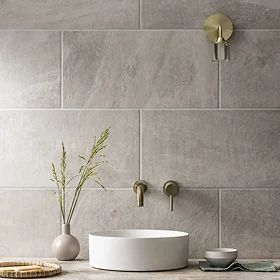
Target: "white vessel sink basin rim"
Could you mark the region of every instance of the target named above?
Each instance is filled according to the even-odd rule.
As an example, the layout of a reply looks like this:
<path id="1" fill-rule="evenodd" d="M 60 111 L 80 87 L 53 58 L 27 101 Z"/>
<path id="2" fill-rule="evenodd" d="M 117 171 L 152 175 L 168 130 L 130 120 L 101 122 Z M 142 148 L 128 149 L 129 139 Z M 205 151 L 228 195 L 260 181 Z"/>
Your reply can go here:
<path id="1" fill-rule="evenodd" d="M 94 232 L 89 234 L 89 249 L 90 265 L 95 268 L 111 270 L 126 271 L 159 271 L 176 269 L 186 267 L 188 264 L 189 252 L 189 234 L 181 231 L 163 230 L 110 230 L 106 231 Z"/>

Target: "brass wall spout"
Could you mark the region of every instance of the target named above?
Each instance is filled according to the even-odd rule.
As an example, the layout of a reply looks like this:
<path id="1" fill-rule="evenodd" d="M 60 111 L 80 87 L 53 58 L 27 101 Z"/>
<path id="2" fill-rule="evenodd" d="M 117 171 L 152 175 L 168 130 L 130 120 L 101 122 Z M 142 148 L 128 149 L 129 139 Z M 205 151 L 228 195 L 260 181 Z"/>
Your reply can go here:
<path id="1" fill-rule="evenodd" d="M 232 35 L 233 31 L 233 25 L 230 19 L 226 16 L 222 14 L 218 13 L 210 16 L 207 18 L 204 24 L 204 29 L 206 33 L 207 37 L 213 44 L 213 61 L 222 60 L 229 61 L 230 59 L 229 49 L 229 45 L 228 41 Z"/>
<path id="2" fill-rule="evenodd" d="M 147 185 L 148 185 L 145 181 L 141 180 L 137 180 L 134 185 L 133 188 L 134 191 L 136 192 L 137 204 L 138 207 L 143 207 L 144 205 L 144 193 L 145 193 L 147 189 Z"/>
<path id="3" fill-rule="evenodd" d="M 137 204 L 138 207 L 142 207 L 144 204 L 144 187 L 142 185 L 138 185 L 136 188 Z"/>
<path id="4" fill-rule="evenodd" d="M 218 26 L 217 29 L 218 36 L 217 34 L 217 39 L 216 44 L 220 44 L 224 42 L 225 41 L 222 35 L 222 28 L 219 24 Z"/>

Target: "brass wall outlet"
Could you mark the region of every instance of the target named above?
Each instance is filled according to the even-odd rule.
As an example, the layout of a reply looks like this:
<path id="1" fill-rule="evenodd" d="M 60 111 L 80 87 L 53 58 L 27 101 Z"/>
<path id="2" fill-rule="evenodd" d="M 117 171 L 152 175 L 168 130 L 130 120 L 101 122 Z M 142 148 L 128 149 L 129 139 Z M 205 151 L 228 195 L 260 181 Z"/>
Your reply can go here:
<path id="1" fill-rule="evenodd" d="M 213 43 L 213 61 L 215 61 L 219 60 L 219 59 L 228 61 L 230 59 L 229 50 L 229 45 L 228 41 L 232 35 L 233 33 L 233 24 L 230 19 L 226 16 L 220 13 L 216 13 L 218 14 L 211 15 L 208 17 L 204 23 L 204 29 L 206 33 L 207 38 Z"/>
<path id="2" fill-rule="evenodd" d="M 228 41 L 231 36 L 232 36 L 233 30 L 233 24 L 230 19 L 226 16 L 220 13 L 218 13 L 208 17 L 204 23 L 204 29 L 209 40 L 214 43 L 222 43 L 220 37 L 222 37 L 223 41 Z M 218 33 L 220 32 L 221 34 Z"/>
<path id="3" fill-rule="evenodd" d="M 143 180 L 137 180 L 134 184 L 133 189 L 135 193 L 136 191 L 137 202 L 137 206 L 139 207 L 143 207 L 144 205 L 144 194 L 147 190 L 148 186 L 147 182 L 146 182 Z"/>

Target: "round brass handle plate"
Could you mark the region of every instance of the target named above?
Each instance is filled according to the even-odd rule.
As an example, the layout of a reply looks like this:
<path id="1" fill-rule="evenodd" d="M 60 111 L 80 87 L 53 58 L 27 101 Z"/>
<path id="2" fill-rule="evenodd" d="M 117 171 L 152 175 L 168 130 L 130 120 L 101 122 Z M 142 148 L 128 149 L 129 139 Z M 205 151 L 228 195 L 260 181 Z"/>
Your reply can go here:
<path id="1" fill-rule="evenodd" d="M 178 184 L 176 182 L 172 181 L 168 181 L 164 184 L 163 189 L 164 193 L 169 196 L 175 196 L 178 192 Z"/>
<path id="2" fill-rule="evenodd" d="M 204 29 L 206 33 L 207 37 L 211 42 L 216 43 L 218 38 L 218 34 L 217 29 L 218 31 L 218 26 L 221 26 L 223 39 L 226 41 L 230 38 L 233 32 L 233 25 L 230 19 L 226 16 L 222 14 L 218 13 L 210 16 L 207 18 L 204 24 Z"/>

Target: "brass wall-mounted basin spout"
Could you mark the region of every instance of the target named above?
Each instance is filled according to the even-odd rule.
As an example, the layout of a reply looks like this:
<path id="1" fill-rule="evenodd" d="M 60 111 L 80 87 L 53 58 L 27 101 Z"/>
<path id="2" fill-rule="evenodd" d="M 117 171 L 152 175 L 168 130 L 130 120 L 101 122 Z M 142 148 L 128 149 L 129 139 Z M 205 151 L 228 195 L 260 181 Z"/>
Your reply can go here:
<path id="1" fill-rule="evenodd" d="M 230 19 L 226 16 L 222 14 L 218 13 L 210 16 L 207 18 L 204 24 L 204 29 L 206 33 L 207 37 L 213 44 L 213 61 L 222 60 L 229 61 L 230 59 L 229 49 L 229 45 L 228 41 L 232 35 L 233 31 L 233 25 Z"/>
<path id="2" fill-rule="evenodd" d="M 217 28 L 218 37 L 216 41 L 216 44 L 220 44 L 225 42 L 225 41 L 222 34 L 222 28 L 219 24 Z"/>
<path id="3" fill-rule="evenodd" d="M 144 205 L 144 193 L 146 192 L 148 184 L 143 180 L 137 180 L 134 185 L 133 188 L 134 191 L 136 192 L 137 204 L 138 207 L 143 207 Z"/>

